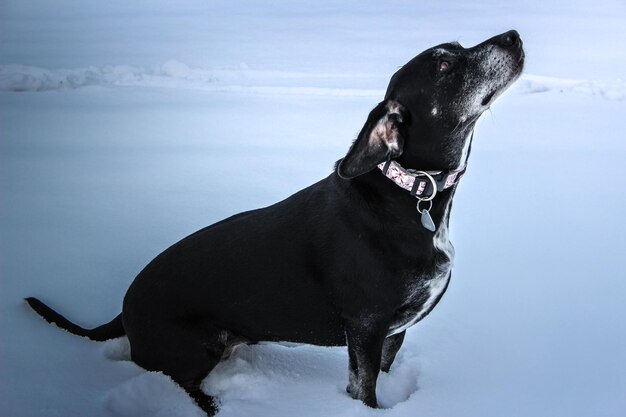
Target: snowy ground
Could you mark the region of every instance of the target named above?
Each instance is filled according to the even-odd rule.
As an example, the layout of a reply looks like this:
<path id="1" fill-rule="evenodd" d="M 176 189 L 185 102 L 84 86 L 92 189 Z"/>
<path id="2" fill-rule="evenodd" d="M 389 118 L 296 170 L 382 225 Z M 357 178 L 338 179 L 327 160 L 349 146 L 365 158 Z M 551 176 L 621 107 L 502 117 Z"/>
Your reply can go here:
<path id="1" fill-rule="evenodd" d="M 21 301 L 24 296 L 37 295 L 87 327 L 103 323 L 119 312 L 123 294 L 136 273 L 157 253 L 183 236 L 235 212 L 270 204 L 328 174 L 384 92 L 388 78 L 396 68 L 426 47 L 453 39 L 469 46 L 513 27 L 521 32 L 529 59 L 525 76 L 480 120 L 469 168 L 456 197 L 451 226 L 457 257 L 452 284 L 434 313 L 410 331 L 391 374 L 380 376 L 379 395 L 385 410 L 372 410 L 346 396 L 347 356 L 345 349 L 268 344 L 242 348 L 205 381 L 205 388 L 223 400 L 220 416 L 619 417 L 626 415 L 626 280 L 625 161 L 624 118 L 626 114 L 626 6 L 619 0 L 552 2 L 341 2 L 275 2 L 270 6 L 238 2 L 89 2 L 65 0 L 58 2 L 4 0 L 0 6 L 0 411 L 1 417 L 198 416 L 198 409 L 165 375 L 147 373 L 129 361 L 124 338 L 100 344 L 67 334 L 37 319 Z M 227 175 L 234 169 L 248 178 L 243 182 Z"/>

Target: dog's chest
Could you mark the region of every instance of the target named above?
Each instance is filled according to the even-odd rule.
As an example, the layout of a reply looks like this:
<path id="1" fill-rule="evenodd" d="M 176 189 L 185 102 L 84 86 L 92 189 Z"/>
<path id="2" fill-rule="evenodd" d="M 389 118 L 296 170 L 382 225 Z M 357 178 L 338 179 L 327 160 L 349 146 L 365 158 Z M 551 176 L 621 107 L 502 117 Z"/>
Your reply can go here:
<path id="1" fill-rule="evenodd" d="M 426 274 L 414 278 L 411 284 L 407 287 L 406 298 L 396 313 L 394 320 L 389 330 L 388 336 L 402 332 L 416 323 L 424 317 L 431 311 L 442 296 L 446 289 L 450 278 L 454 255 L 454 249 L 449 239 L 447 223 L 448 210 L 446 210 L 443 221 L 432 239 L 435 250 L 435 259 L 433 265 Z"/>

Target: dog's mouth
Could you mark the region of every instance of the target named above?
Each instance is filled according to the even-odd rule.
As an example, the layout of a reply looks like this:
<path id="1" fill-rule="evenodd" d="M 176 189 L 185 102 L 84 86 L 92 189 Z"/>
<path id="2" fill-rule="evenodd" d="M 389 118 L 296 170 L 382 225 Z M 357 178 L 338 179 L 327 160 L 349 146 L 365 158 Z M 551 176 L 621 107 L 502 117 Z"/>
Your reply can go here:
<path id="1" fill-rule="evenodd" d="M 487 106 L 492 101 L 498 90 L 494 90 L 485 96 L 481 103 L 482 106 Z"/>
<path id="2" fill-rule="evenodd" d="M 521 74 L 521 70 L 524 64 L 518 65 L 513 76 L 503 83 L 497 85 L 483 98 L 481 102 L 481 106 L 485 107 L 489 107 L 495 100 L 499 95 L 507 89 L 518 79 Z"/>
<path id="3" fill-rule="evenodd" d="M 498 96 L 514 83 L 521 75 L 525 62 L 525 54 L 523 48 L 521 48 L 521 39 L 520 42 L 520 47 L 516 56 L 511 57 L 509 73 L 503 80 L 496 82 L 495 86 L 492 85 L 492 90 L 482 99 L 481 104 L 483 107 L 487 107 L 491 105 L 497 96 Z"/>

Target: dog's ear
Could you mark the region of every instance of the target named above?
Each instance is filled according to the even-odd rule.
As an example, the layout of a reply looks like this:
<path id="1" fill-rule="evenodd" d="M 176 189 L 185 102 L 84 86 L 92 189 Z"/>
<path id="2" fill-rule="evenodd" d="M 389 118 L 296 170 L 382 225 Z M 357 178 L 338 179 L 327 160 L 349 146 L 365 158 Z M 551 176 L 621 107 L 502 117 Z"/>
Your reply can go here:
<path id="1" fill-rule="evenodd" d="M 377 105 L 370 113 L 366 122 L 347 154 L 339 163 L 337 169 L 339 176 L 345 179 L 350 179 L 368 172 L 384 161 L 400 156 L 403 150 L 404 139 L 402 135 L 403 125 L 407 116 L 405 108 L 399 103 L 393 100 L 385 100 Z"/>

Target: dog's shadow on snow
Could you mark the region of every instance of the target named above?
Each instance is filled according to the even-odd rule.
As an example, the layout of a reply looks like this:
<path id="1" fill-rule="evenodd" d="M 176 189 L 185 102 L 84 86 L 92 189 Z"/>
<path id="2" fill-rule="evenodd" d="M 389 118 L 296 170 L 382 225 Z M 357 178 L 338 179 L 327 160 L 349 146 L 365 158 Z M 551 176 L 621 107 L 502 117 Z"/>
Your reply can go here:
<path id="1" fill-rule="evenodd" d="M 349 409 L 359 415 L 368 415 L 372 412 L 384 414 L 384 410 L 373 410 L 349 397 L 345 390 L 348 379 L 347 366 L 348 360 L 346 348 L 329 348 L 286 343 L 261 343 L 254 345 L 242 345 L 236 348 L 230 357 L 218 364 L 204 381 L 202 388 L 206 393 L 218 397 L 222 405 L 218 416 L 259 415 L 267 410 L 275 415 L 293 415 L 294 409 L 299 410 L 297 415 L 338 415 Z M 112 389 L 106 400 L 107 409 L 115 416 L 203 416 L 184 392 L 168 377 L 160 373 L 139 371 L 137 376 Z M 378 380 L 377 394 L 381 407 L 387 409 L 405 401 L 418 390 L 418 365 L 413 355 L 404 355 L 401 350 L 390 373 L 381 372 Z M 104 356 L 115 361 L 130 361 L 130 349 L 128 341 L 126 337 L 106 342 L 103 349 Z"/>

